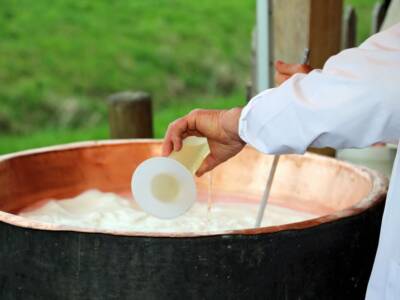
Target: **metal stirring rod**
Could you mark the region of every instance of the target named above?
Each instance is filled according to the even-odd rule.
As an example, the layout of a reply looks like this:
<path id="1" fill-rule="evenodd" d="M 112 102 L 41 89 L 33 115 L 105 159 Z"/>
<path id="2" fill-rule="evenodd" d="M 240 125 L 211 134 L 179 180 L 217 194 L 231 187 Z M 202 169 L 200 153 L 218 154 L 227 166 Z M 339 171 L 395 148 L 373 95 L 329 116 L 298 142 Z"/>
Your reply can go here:
<path id="1" fill-rule="evenodd" d="M 268 201 L 270 193 L 271 188 L 275 174 L 276 170 L 280 157 L 280 155 L 275 155 L 272 164 L 268 177 L 267 181 L 266 186 L 263 193 L 258 211 L 257 216 L 255 227 L 257 228 L 261 226 L 261 224 L 265 211 L 266 205 Z M 302 61 L 301 64 L 306 64 L 308 61 L 310 56 L 310 52 L 309 48 L 305 48 Z"/>

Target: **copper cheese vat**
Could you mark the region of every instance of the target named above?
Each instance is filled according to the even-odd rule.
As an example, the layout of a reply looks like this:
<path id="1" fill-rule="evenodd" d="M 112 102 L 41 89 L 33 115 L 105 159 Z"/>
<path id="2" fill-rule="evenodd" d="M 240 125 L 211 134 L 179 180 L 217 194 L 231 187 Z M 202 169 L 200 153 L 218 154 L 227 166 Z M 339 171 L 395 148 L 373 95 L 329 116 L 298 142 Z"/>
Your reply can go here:
<path id="1" fill-rule="evenodd" d="M 22 209 L 49 198 L 61 199 L 71 197 L 91 188 L 129 195 L 131 175 L 137 165 L 144 160 L 160 153 L 160 142 L 153 140 L 122 140 L 71 144 L 22 152 L 0 156 L 0 299 L 234 299 L 363 299 L 376 250 L 388 180 L 371 170 L 313 154 L 282 156 L 277 171 L 270 201 L 286 207 L 317 214 L 322 217 L 302 222 L 264 228 L 199 234 L 192 232 L 182 234 L 142 233 L 115 231 L 98 231 L 30 221 L 16 215 Z M 272 158 L 248 147 L 236 157 L 216 169 L 213 173 L 213 201 L 258 201 L 262 193 Z M 198 179 L 199 193 L 207 191 L 207 177 Z"/>

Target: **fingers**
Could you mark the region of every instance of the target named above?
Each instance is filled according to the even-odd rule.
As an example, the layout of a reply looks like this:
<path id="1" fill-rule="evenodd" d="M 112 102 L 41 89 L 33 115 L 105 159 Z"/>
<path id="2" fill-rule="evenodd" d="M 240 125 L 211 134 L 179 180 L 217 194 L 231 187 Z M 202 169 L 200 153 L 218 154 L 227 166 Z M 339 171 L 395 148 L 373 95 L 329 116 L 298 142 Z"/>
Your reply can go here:
<path id="1" fill-rule="evenodd" d="M 163 145 L 162 150 L 162 155 L 167 156 L 173 151 L 179 151 L 182 147 L 182 142 L 186 137 L 191 136 L 202 136 L 197 129 L 196 125 L 196 121 L 201 113 L 202 110 L 197 109 L 192 111 L 187 115 L 173 122 L 169 125 L 165 136 Z"/>
<path id="2" fill-rule="evenodd" d="M 162 147 L 162 156 L 167 156 L 172 152 L 173 148 L 173 146 L 172 141 L 168 140 L 166 139 L 168 138 L 164 138 L 164 141 Z"/>
<path id="3" fill-rule="evenodd" d="M 163 145 L 162 150 L 162 154 L 163 156 L 167 156 L 173 151 L 179 151 L 182 147 L 182 140 L 187 136 L 185 133 L 188 127 L 187 117 L 183 117 L 175 121 L 169 125 L 165 136 Z"/>
<path id="4" fill-rule="evenodd" d="M 309 65 L 305 64 L 289 64 L 279 60 L 275 63 L 275 68 L 277 72 L 287 75 L 293 75 L 297 73 L 305 73 L 305 74 L 309 73 L 312 69 L 313 68 Z"/>
<path id="5" fill-rule="evenodd" d="M 200 167 L 199 168 L 196 173 L 196 176 L 201 176 L 205 173 L 210 171 L 220 164 L 221 162 L 215 159 L 215 157 L 210 153 L 204 160 Z"/>

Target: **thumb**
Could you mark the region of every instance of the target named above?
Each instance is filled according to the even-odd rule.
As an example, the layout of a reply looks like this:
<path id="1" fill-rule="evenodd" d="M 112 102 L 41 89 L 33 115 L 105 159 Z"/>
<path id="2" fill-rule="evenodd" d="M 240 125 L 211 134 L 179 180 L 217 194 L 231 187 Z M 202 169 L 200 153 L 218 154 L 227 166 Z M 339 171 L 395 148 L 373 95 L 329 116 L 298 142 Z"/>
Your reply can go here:
<path id="1" fill-rule="evenodd" d="M 204 160 L 199 168 L 196 173 L 196 176 L 200 177 L 201 176 L 205 173 L 212 170 L 213 169 L 220 163 L 210 152 Z"/>

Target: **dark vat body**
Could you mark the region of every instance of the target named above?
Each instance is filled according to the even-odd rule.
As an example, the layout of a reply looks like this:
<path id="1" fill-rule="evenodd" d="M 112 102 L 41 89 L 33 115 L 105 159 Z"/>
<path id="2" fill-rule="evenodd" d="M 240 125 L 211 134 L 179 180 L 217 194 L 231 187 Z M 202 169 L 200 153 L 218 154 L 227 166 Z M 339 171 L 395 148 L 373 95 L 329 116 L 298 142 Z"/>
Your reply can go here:
<path id="1" fill-rule="evenodd" d="M 170 239 L 165 238 L 118 236 L 69 232 L 49 232 L 15 227 L 4 223 L 0 223 L 0 239 L 2 243 L 0 258 L 0 299 L 183 299 L 363 299 L 376 250 L 383 204 L 382 203 L 367 212 L 335 222 L 303 230 L 294 230 L 255 235 L 232 235 Z"/>
<path id="2" fill-rule="evenodd" d="M 374 258 L 377 244 L 386 188 L 383 184 L 382 191 L 376 194 L 368 208 L 355 208 L 338 218 L 322 218 L 315 221 L 308 221 L 289 226 L 281 226 L 232 232 L 206 236 L 192 234 L 163 236 L 146 234 L 80 232 L 61 228 L 38 229 L 26 224 L 19 226 L 8 220 L 0 222 L 0 300 L 15 299 L 177 299 L 363 299 Z"/>

